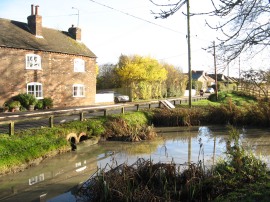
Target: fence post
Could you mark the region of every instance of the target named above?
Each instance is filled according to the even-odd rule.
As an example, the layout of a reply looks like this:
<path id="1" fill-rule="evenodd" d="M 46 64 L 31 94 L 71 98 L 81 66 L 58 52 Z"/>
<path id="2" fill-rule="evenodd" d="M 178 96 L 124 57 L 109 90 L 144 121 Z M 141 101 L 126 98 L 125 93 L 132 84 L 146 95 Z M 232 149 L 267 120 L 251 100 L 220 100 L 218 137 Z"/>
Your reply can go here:
<path id="1" fill-rule="evenodd" d="M 54 116 L 53 115 L 49 117 L 49 127 L 52 128 L 54 127 Z"/>
<path id="2" fill-rule="evenodd" d="M 151 109 L 151 103 L 149 103 L 149 107 L 147 108 Z"/>
<path id="3" fill-rule="evenodd" d="M 13 121 L 12 120 L 9 124 L 9 134 L 10 136 L 14 135 L 14 130 L 15 126 Z"/>
<path id="4" fill-rule="evenodd" d="M 136 105 L 136 110 L 139 111 L 139 104 Z"/>
<path id="5" fill-rule="evenodd" d="M 123 106 L 121 109 L 121 113 L 124 114 L 125 112 L 125 108 Z"/>
<path id="6" fill-rule="evenodd" d="M 80 121 L 83 121 L 84 119 L 84 112 L 81 112 L 80 115 Z"/>
<path id="7" fill-rule="evenodd" d="M 104 113 L 104 117 L 108 116 L 107 115 L 107 110 L 105 108 Z"/>

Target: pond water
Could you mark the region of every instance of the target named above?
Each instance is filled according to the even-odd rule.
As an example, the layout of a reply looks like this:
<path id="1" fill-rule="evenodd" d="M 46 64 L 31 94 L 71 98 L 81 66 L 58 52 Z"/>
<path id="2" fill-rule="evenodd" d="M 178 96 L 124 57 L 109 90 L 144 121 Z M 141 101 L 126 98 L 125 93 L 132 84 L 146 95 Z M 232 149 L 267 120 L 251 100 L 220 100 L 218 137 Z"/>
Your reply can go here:
<path id="1" fill-rule="evenodd" d="M 131 164 L 139 158 L 151 159 L 155 162 L 169 162 L 173 161 L 176 163 L 183 164 L 187 162 L 192 162 L 196 163 L 199 159 L 207 165 L 211 165 L 224 155 L 226 138 L 229 136 L 226 128 L 222 126 L 205 126 L 203 127 L 193 127 L 185 128 L 181 127 L 165 128 L 157 128 L 159 136 L 158 140 L 137 143 L 117 142 L 102 142 L 97 145 L 91 145 L 87 142 L 79 144 L 76 151 L 62 154 L 53 158 L 44 160 L 40 165 L 30 168 L 22 172 L 6 176 L 0 177 L 0 201 L 48 201 L 52 202 L 61 201 L 74 201 L 72 194 L 80 184 L 87 180 L 98 168 L 102 168 L 108 165 L 118 165 L 125 162 Z M 260 129 L 241 129 L 241 140 L 245 146 L 253 151 L 270 165 L 270 129 Z"/>

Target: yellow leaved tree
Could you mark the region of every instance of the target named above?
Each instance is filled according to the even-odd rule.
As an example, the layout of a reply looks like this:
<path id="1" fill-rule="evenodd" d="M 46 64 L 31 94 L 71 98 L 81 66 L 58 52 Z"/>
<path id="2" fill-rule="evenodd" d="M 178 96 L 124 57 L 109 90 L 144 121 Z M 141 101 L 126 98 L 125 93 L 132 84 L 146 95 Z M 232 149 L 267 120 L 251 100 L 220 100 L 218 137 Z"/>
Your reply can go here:
<path id="1" fill-rule="evenodd" d="M 124 55 L 121 55 L 118 64 L 117 73 L 125 87 L 128 87 L 132 89 L 132 95 L 133 99 L 147 99 L 158 98 L 163 97 L 163 93 L 165 89 L 164 84 L 167 78 L 167 71 L 157 60 L 150 57 L 144 57 L 137 55 L 128 56 Z"/>
<path id="2" fill-rule="evenodd" d="M 186 85 L 188 80 L 188 76 L 184 74 L 180 68 L 176 68 L 172 65 L 165 63 L 163 63 L 163 67 L 167 70 L 168 74 L 167 75 L 167 80 L 165 81 L 166 85 L 166 97 L 178 97 L 183 95 L 185 91 L 187 85 Z"/>

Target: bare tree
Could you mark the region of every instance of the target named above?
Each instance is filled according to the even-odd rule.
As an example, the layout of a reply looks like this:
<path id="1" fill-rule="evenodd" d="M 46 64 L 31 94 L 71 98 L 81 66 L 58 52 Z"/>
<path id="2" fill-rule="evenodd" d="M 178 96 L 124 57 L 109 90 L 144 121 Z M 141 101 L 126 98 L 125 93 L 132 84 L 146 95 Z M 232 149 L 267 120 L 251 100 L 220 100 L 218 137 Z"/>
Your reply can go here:
<path id="1" fill-rule="evenodd" d="M 226 20 L 222 20 L 224 21 L 218 25 L 214 26 L 209 26 L 214 29 L 219 30 L 223 33 L 223 37 L 218 38 L 219 42 L 219 50 L 221 50 L 223 55 L 226 55 L 229 62 L 233 60 L 239 56 L 243 52 L 250 54 L 251 57 L 263 50 L 266 47 L 270 45 L 270 26 L 269 22 L 270 18 L 270 7 L 269 0 L 220 0 L 218 5 L 214 4 L 213 0 L 211 0 L 213 5 L 215 9 L 211 14 L 212 15 L 222 17 L 220 18 L 226 17 Z"/>
<path id="2" fill-rule="evenodd" d="M 220 18 L 219 24 L 215 25 L 208 24 L 210 28 L 220 31 L 222 33 L 218 39 L 218 44 L 216 45 L 219 51 L 219 54 L 224 55 L 227 62 L 230 62 L 236 58 L 242 53 L 250 54 L 251 57 L 259 53 L 270 45 L 270 0 L 208 0 L 212 2 L 213 9 L 206 13 L 194 13 L 191 15 L 207 15 Z M 157 17 L 166 18 L 175 13 L 188 1 L 186 0 L 161 0 L 165 4 L 159 4 L 155 2 L 158 0 L 150 0 L 152 3 L 165 9 L 157 13 L 153 12 Z M 210 46 L 209 48 L 214 48 Z"/>

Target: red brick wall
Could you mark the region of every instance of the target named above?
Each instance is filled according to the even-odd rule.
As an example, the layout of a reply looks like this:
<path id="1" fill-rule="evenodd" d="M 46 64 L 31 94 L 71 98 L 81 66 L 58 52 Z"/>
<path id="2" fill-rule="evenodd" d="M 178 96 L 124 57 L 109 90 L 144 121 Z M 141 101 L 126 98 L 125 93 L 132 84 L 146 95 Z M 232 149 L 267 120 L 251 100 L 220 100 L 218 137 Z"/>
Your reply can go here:
<path id="1" fill-rule="evenodd" d="M 96 62 L 95 58 L 91 58 L 79 56 L 46 52 L 31 51 L 8 48 L 0 48 L 0 73 L 1 77 L 0 82 L 0 106 L 2 106 L 6 100 L 17 94 L 26 92 L 27 83 L 32 82 L 38 82 L 42 84 L 43 88 L 43 97 L 50 97 L 53 99 L 55 107 L 70 106 L 77 106 L 90 105 L 95 103 L 96 85 L 96 70 L 95 68 Z M 36 54 L 41 56 L 41 60 L 42 70 L 30 70 L 25 68 L 25 54 Z M 81 98 L 77 98 L 73 97 L 73 84 L 85 84 L 85 97 Z M 79 58 L 85 60 L 85 72 L 74 72 L 74 58 Z"/>

